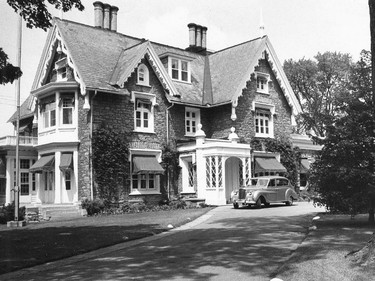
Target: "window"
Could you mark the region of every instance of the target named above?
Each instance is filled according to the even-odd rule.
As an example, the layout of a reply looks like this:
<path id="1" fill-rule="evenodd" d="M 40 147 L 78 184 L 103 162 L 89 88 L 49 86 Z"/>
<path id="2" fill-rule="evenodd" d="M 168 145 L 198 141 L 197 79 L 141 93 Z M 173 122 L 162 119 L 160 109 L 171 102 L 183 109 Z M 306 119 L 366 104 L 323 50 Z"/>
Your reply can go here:
<path id="1" fill-rule="evenodd" d="M 188 61 L 175 58 L 171 58 L 170 61 L 170 74 L 172 78 L 172 79 L 185 82 L 190 82 L 190 64 Z"/>
<path id="2" fill-rule="evenodd" d="M 269 74 L 263 73 L 256 73 L 257 88 L 257 92 L 267 94 L 269 93 L 268 86 L 269 78 Z"/>
<path id="3" fill-rule="evenodd" d="M 74 96 L 73 94 L 71 95 L 62 95 L 61 98 L 61 106 L 62 122 L 61 120 L 62 125 L 68 125 L 73 124 L 73 120 L 74 104 Z"/>
<path id="4" fill-rule="evenodd" d="M 30 160 L 28 159 L 20 159 L 20 169 L 29 169 L 30 167 Z"/>
<path id="5" fill-rule="evenodd" d="M 138 68 L 137 83 L 141 85 L 149 86 L 149 73 L 148 69 L 145 64 L 140 64 Z"/>
<path id="6" fill-rule="evenodd" d="M 29 195 L 29 173 L 27 172 L 21 172 L 20 175 L 20 179 L 21 195 Z"/>
<path id="7" fill-rule="evenodd" d="M 199 109 L 187 108 L 185 108 L 185 134 L 189 136 L 194 136 L 196 132 L 197 128 L 197 126 L 200 122 L 200 113 Z"/>
<path id="8" fill-rule="evenodd" d="M 67 190 L 71 190 L 71 172 L 68 170 L 66 170 L 65 173 L 65 189 Z"/>
<path id="9" fill-rule="evenodd" d="M 269 110 L 261 109 L 256 109 L 255 112 L 255 136 L 258 137 L 273 137 L 273 118 L 271 113 Z"/>
<path id="10" fill-rule="evenodd" d="M 158 177 L 157 175 L 153 174 L 149 173 L 151 174 L 133 174 L 132 177 L 132 187 L 133 189 L 144 190 L 155 190 L 157 185 L 157 183 L 156 181 Z"/>
<path id="11" fill-rule="evenodd" d="M 42 114 L 43 123 L 43 127 L 46 128 L 52 127 L 56 125 L 56 107 L 54 99 L 52 102 L 47 103 L 43 105 Z"/>
<path id="12" fill-rule="evenodd" d="M 138 99 L 136 100 L 135 111 L 135 125 L 136 129 L 148 131 L 152 130 L 151 129 L 151 118 L 152 114 L 151 109 L 152 105 L 150 101 L 148 100 L 142 99 Z"/>
<path id="13" fill-rule="evenodd" d="M 270 133 L 269 123 L 270 119 L 270 113 L 268 112 L 269 113 L 262 111 L 256 111 L 255 126 L 256 130 L 256 134 L 269 135 Z"/>

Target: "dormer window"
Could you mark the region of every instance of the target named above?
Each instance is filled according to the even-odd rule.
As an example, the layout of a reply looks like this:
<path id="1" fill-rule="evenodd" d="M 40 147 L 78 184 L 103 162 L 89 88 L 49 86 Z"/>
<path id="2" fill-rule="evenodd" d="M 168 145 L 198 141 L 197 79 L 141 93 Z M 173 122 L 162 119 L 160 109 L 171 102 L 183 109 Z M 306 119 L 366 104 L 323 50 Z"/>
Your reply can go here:
<path id="1" fill-rule="evenodd" d="M 64 58 L 63 58 L 59 60 L 55 63 L 55 68 L 57 75 L 57 81 L 66 81 L 67 79 L 67 60 L 65 56 Z"/>
<path id="2" fill-rule="evenodd" d="M 169 58 L 169 75 L 170 73 L 172 79 L 175 80 L 190 83 L 190 63 L 189 61 L 177 58 Z"/>
<path id="3" fill-rule="evenodd" d="M 270 77 L 269 74 L 257 72 L 256 74 L 257 88 L 257 92 L 265 94 L 268 94 L 269 92 L 268 86 L 269 78 Z"/>
<path id="4" fill-rule="evenodd" d="M 149 72 L 147 66 L 143 64 L 140 64 L 138 68 L 137 77 L 137 84 L 147 86 L 149 86 Z"/>

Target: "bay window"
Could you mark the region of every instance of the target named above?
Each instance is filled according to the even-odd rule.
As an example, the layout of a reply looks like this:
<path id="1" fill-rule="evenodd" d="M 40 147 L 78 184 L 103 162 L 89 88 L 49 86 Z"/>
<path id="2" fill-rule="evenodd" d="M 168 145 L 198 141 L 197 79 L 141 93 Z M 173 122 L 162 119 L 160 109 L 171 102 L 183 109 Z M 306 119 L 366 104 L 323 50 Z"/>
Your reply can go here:
<path id="1" fill-rule="evenodd" d="M 55 100 L 49 102 L 44 104 L 42 110 L 43 127 L 45 128 L 54 127 L 56 124 L 56 107 Z"/>
<path id="2" fill-rule="evenodd" d="M 62 95 L 61 98 L 61 105 L 62 125 L 69 125 L 73 124 L 73 120 L 74 104 L 74 95 L 72 94 L 70 95 Z"/>

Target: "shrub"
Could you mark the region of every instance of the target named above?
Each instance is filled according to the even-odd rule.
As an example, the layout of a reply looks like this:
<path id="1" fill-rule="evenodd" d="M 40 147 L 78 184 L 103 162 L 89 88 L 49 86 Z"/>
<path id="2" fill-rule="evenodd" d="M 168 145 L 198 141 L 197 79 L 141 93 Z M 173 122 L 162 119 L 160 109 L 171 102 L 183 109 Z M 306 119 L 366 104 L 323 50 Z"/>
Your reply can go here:
<path id="1" fill-rule="evenodd" d="M 0 208 L 0 224 L 5 224 L 9 221 L 10 221 L 14 220 L 14 216 L 15 206 L 14 201 L 13 203 L 6 205 Z M 19 221 L 20 221 L 24 220 L 25 216 L 25 207 L 21 207 L 20 209 L 19 207 Z"/>
<path id="2" fill-rule="evenodd" d="M 89 216 L 90 216 L 102 213 L 105 209 L 105 204 L 103 200 L 97 199 L 92 200 L 88 199 L 84 199 L 83 201 L 82 199 L 81 205 L 83 209 L 86 209 L 88 217 Z"/>

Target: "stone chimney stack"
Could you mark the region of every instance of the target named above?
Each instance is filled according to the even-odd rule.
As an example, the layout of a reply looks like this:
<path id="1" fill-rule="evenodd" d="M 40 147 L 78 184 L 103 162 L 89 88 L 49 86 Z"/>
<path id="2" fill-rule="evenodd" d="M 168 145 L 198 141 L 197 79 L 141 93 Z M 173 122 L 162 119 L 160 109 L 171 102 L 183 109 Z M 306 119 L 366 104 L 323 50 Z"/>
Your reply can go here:
<path id="1" fill-rule="evenodd" d="M 111 11 L 111 30 L 116 32 L 117 30 L 117 13 L 119 9 L 119 8 L 115 6 L 111 6 L 110 13 Z"/>
<path id="2" fill-rule="evenodd" d="M 103 3 L 99 1 L 97 1 L 93 3 L 94 7 L 95 21 L 95 27 L 107 29 L 113 31 L 117 32 L 117 13 L 119 9 L 118 7 L 109 5 L 110 4 Z"/>
<path id="3" fill-rule="evenodd" d="M 103 26 L 103 3 L 99 1 L 97 1 L 93 3 L 94 7 L 95 21 L 95 27 L 102 28 Z"/>
<path id="4" fill-rule="evenodd" d="M 188 24 L 189 32 L 189 46 L 186 50 L 198 53 L 204 53 L 206 52 L 207 44 L 207 32 L 208 28 L 204 26 L 198 25 L 194 23 L 190 23 Z"/>
<path id="5" fill-rule="evenodd" d="M 110 29 L 110 10 L 111 6 L 108 4 L 104 4 L 103 7 L 104 12 L 103 15 L 103 28 L 106 29 Z"/>
<path id="6" fill-rule="evenodd" d="M 208 28 L 203 26 L 202 29 L 202 48 L 206 49 L 207 41 L 207 32 Z"/>

